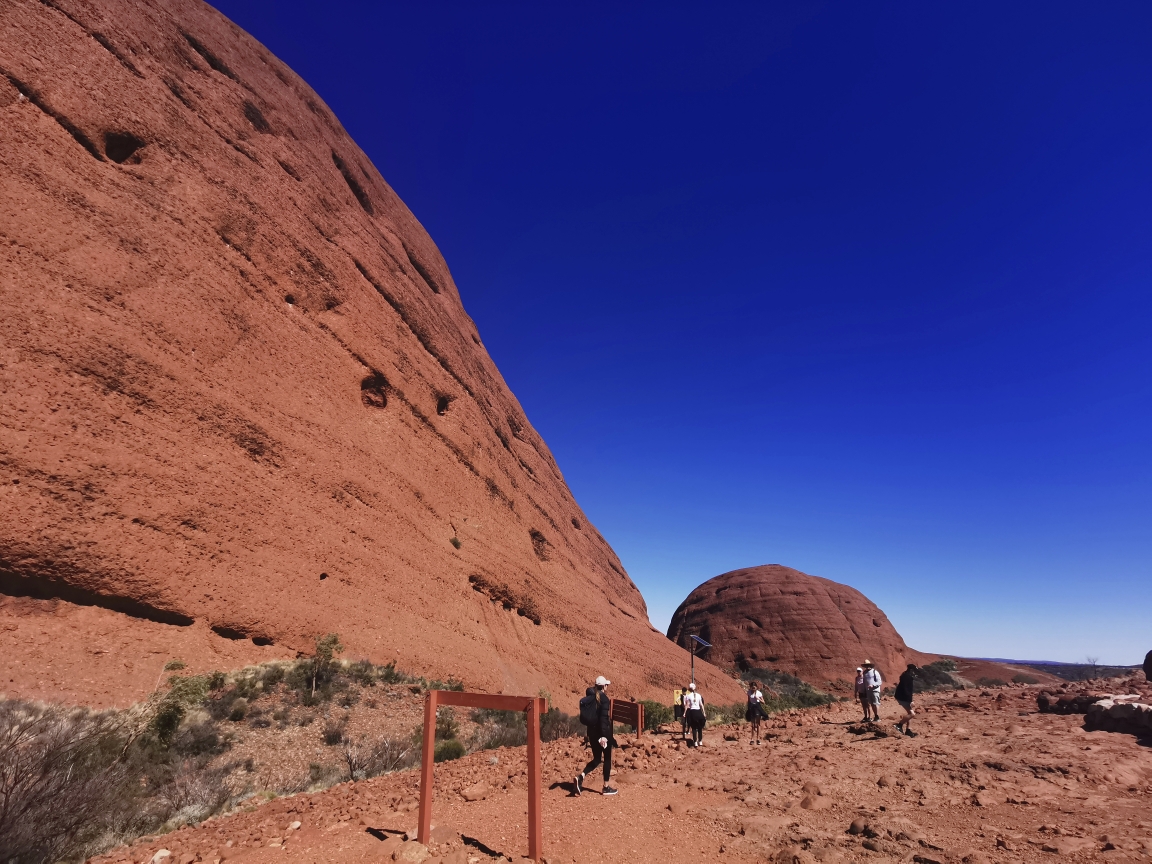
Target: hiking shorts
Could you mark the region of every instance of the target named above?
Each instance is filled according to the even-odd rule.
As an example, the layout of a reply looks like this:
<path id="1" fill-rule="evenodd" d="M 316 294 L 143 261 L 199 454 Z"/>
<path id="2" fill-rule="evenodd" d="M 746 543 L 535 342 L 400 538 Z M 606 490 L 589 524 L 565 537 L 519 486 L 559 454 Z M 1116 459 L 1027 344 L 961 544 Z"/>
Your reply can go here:
<path id="1" fill-rule="evenodd" d="M 912 713 L 912 700 L 903 700 L 897 699 L 898 704 L 908 713 Z"/>
<path id="2" fill-rule="evenodd" d="M 879 689 L 867 691 L 865 695 L 866 697 L 866 703 L 875 706 L 879 706 L 881 693 Z"/>

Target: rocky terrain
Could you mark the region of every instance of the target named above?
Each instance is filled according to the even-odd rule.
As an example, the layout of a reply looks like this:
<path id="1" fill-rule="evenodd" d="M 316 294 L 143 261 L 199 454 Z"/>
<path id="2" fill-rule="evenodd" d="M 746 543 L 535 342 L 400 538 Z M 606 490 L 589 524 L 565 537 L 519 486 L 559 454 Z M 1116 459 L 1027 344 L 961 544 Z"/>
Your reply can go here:
<path id="1" fill-rule="evenodd" d="M 896 734 L 889 724 L 899 710 L 886 699 L 880 726 L 862 726 L 851 703 L 778 715 L 765 722 L 766 741 L 750 745 L 747 726 L 708 730 L 703 749 L 689 750 L 673 735 L 622 736 L 615 779 L 622 792 L 611 798 L 599 796 L 600 778 L 590 781 L 583 797 L 572 797 L 571 778 L 586 756 L 576 738 L 544 745 L 544 856 L 555 862 L 623 861 L 654 862 L 738 861 L 818 862 L 895 860 L 931 864 L 1052 860 L 1058 856 L 1080 861 L 1141 861 L 1152 857 L 1152 748 L 1130 735 L 1084 730 L 1081 716 L 1037 711 L 1038 687 L 1012 686 L 994 690 L 924 694 L 915 739 Z M 100 864 L 214 861 L 484 861 L 522 856 L 526 849 L 526 780 L 523 748 L 504 748 L 436 766 L 435 841 L 430 851 L 402 839 L 415 825 L 418 774 L 410 771 L 260 803 L 253 799 L 241 812 L 111 851 Z"/>
<path id="2" fill-rule="evenodd" d="M 665 694 L 682 676 L 687 657 L 648 624 L 645 602 L 610 547 L 580 511 L 555 461 L 489 357 L 438 247 L 314 92 L 261 45 L 200 0 L 140 0 L 127 13 L 115 0 L 9 0 L 0 7 L 0 283 L 0 597 L 0 686 L 8 695 L 121 706 L 147 695 L 168 658 L 181 657 L 193 672 L 294 655 L 326 631 L 339 631 L 354 655 L 440 677 L 457 674 L 478 690 L 574 695 L 608 668 L 623 695 Z M 697 671 L 707 687 L 738 697 L 737 687 L 707 665 Z"/>
<path id="3" fill-rule="evenodd" d="M 779 565 L 765 565 L 737 570 L 717 576 L 695 588 L 674 612 L 667 636 L 687 649 L 690 634 L 697 634 L 715 646 L 699 655 L 722 668 L 774 668 L 798 676 L 818 687 L 850 683 L 856 667 L 866 658 L 874 661 L 886 680 L 893 680 L 910 663 L 924 663 L 934 658 L 909 648 L 882 611 L 863 594 L 848 586 Z"/>

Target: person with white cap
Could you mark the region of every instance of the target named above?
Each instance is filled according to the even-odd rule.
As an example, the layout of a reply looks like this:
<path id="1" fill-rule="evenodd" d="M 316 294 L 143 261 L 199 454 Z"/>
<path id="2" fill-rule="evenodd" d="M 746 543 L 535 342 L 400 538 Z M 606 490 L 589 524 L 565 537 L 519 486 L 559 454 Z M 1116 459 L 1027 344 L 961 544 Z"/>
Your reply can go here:
<path id="1" fill-rule="evenodd" d="M 690 683 L 689 692 L 684 696 L 685 716 L 692 733 L 692 740 L 688 746 L 699 747 L 703 744 L 702 735 L 706 720 L 706 716 L 704 712 L 704 702 L 701 694 L 697 691 L 695 683 Z"/>
<path id="2" fill-rule="evenodd" d="M 604 676 L 598 676 L 593 687 L 589 687 L 584 698 L 580 700 L 580 719 L 587 729 L 587 738 L 592 750 L 593 758 L 575 778 L 575 795 L 582 795 L 585 776 L 599 765 L 603 765 L 603 784 L 602 795 L 617 795 L 617 790 L 609 785 L 611 770 L 611 753 L 616 744 L 613 735 L 613 723 L 611 717 L 611 701 L 604 689 L 612 683 Z"/>
<path id="3" fill-rule="evenodd" d="M 882 678 L 878 670 L 870 659 L 866 659 L 862 664 L 863 671 L 863 682 L 865 689 L 865 695 L 867 699 L 865 703 L 866 722 L 871 719 L 875 722 L 879 722 L 879 707 L 881 694 Z M 870 712 L 873 716 L 872 718 L 867 717 Z"/>

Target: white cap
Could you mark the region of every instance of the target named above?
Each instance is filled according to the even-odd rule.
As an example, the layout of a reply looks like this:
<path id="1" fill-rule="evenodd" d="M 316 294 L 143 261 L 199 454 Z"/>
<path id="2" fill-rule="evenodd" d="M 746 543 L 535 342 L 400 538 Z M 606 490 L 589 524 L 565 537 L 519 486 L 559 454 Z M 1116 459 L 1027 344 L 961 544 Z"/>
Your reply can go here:
<path id="1" fill-rule="evenodd" d="M 696 687 L 695 683 L 690 683 L 689 688 L 691 691 L 695 691 Z"/>
<path id="2" fill-rule="evenodd" d="M 609 685 L 611 682 L 605 677 L 601 675 L 596 678 L 595 682 L 596 686 L 600 686 L 601 687 Z"/>

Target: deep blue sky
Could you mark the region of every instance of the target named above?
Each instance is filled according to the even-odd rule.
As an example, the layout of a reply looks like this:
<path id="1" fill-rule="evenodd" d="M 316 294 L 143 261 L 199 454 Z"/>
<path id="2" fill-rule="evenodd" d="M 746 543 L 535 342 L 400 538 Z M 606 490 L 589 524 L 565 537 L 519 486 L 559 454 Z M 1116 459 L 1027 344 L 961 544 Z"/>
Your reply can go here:
<path id="1" fill-rule="evenodd" d="M 852 585 L 876 601 L 915 648 L 960 654 L 1134 663 L 1152 646 L 1152 298 L 1152 3 L 1030 3 L 560 4 L 227 0 L 215 4 L 279 55 L 317 90 L 439 244 L 491 354 L 556 456 L 580 504 L 621 556 L 661 630 L 684 595 L 708 577 L 742 566 L 777 562 Z"/>

